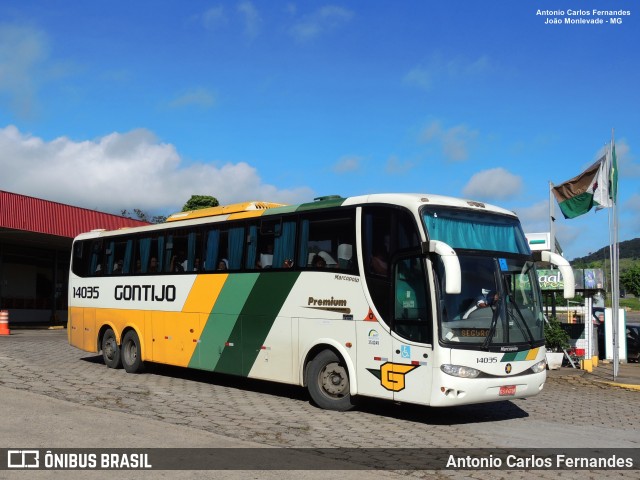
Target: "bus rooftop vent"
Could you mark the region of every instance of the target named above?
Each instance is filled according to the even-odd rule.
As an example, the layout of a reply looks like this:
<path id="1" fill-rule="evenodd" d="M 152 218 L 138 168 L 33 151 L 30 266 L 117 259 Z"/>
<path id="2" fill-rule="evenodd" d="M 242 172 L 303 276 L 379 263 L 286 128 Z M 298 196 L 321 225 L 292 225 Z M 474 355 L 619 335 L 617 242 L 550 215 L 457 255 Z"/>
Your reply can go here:
<path id="1" fill-rule="evenodd" d="M 341 198 L 344 198 L 339 195 L 328 195 L 326 196 L 322 196 L 314 198 L 314 201 L 325 201 L 343 199 Z"/>
<path id="2" fill-rule="evenodd" d="M 167 222 L 179 221 L 183 220 L 214 216 L 250 211 L 263 210 L 285 206 L 284 204 L 269 202 L 265 202 L 251 201 L 253 202 L 248 202 L 233 204 L 225 206 L 210 207 L 191 211 L 174 213 L 167 218 Z"/>

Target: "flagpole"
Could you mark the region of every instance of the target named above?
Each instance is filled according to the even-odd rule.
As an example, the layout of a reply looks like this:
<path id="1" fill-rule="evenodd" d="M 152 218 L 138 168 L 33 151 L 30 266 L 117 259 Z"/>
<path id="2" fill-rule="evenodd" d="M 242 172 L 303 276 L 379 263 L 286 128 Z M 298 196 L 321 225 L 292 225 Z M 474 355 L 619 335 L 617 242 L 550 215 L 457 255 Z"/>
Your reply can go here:
<path id="1" fill-rule="evenodd" d="M 557 253 L 555 245 L 556 245 L 555 238 L 555 220 L 554 203 L 553 188 L 554 184 L 549 180 L 549 208 L 550 230 L 549 241 L 550 243 L 549 248 L 552 253 Z M 551 316 L 556 318 L 556 294 L 554 291 L 551 295 L 552 300 L 551 311 Z M 551 265 L 552 270 L 554 265 Z"/>
<path id="2" fill-rule="evenodd" d="M 555 247 L 555 220 L 554 205 L 553 188 L 554 184 L 549 180 L 549 207 L 550 229 L 550 251 L 553 253 L 557 253 Z"/>
<path id="3" fill-rule="evenodd" d="M 610 193 L 612 200 L 612 211 L 613 223 L 611 244 L 612 292 L 612 315 L 613 355 L 613 374 L 614 382 L 618 375 L 619 369 L 619 349 L 618 344 L 619 310 L 619 258 L 618 233 L 617 185 L 610 185 Z M 611 163 L 610 168 L 618 168 L 614 164 L 613 156 L 615 153 L 614 130 L 612 129 L 611 145 L 610 147 Z M 610 170 L 610 178 L 612 173 Z"/>

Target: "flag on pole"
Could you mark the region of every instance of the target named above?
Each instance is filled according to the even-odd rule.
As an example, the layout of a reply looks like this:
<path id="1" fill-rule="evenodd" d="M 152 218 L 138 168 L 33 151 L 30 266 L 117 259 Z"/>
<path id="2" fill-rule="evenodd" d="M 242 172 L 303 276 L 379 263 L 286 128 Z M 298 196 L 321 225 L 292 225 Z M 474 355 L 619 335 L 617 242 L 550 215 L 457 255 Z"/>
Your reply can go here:
<path id="1" fill-rule="evenodd" d="M 571 219 L 586 213 L 595 207 L 604 208 L 608 208 L 612 206 L 609 189 L 610 181 L 610 173 L 607 160 L 607 155 L 605 155 L 579 175 L 559 185 L 552 188 L 553 193 L 565 218 Z M 615 160 L 615 151 L 613 157 Z"/>
<path id="2" fill-rule="evenodd" d="M 615 144 L 612 138 L 611 150 L 610 151 L 611 155 L 609 169 L 610 167 L 609 176 L 609 197 L 612 203 L 616 204 L 617 200 L 618 180 L 618 174 L 617 159 L 615 149 Z"/>

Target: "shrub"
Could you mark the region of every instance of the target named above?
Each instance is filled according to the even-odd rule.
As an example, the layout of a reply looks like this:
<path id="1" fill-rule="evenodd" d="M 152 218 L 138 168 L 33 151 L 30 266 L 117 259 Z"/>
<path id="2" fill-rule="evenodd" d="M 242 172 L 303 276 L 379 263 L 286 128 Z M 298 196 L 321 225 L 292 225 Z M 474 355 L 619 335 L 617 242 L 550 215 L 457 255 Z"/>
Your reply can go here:
<path id="1" fill-rule="evenodd" d="M 546 350 L 553 352 L 558 352 L 569 347 L 570 345 L 569 340 L 570 338 L 568 334 L 562 327 L 561 323 L 555 317 L 551 317 L 544 327 L 545 341 Z"/>

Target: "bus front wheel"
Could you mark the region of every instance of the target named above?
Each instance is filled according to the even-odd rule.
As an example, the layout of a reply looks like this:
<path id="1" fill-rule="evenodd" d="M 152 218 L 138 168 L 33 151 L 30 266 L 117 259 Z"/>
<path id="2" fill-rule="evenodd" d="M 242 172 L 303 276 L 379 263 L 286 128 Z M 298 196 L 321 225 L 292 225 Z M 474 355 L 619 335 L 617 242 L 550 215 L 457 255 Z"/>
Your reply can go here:
<path id="1" fill-rule="evenodd" d="M 141 350 L 139 338 L 137 334 L 134 330 L 131 330 L 126 333 L 122 341 L 121 349 L 122 365 L 127 373 L 140 373 L 143 369 L 143 363 L 141 357 Z"/>
<path id="2" fill-rule="evenodd" d="M 345 411 L 351 409 L 353 405 L 350 393 L 350 385 L 348 371 L 344 362 L 336 353 L 331 350 L 323 350 L 312 360 L 308 368 L 307 387 L 312 399 L 316 405 L 324 409 L 340 411 Z"/>
<path id="3" fill-rule="evenodd" d="M 117 343 L 115 333 L 111 328 L 105 331 L 103 336 L 101 346 L 104 362 L 108 367 L 117 369 L 122 367 L 120 348 Z"/>

